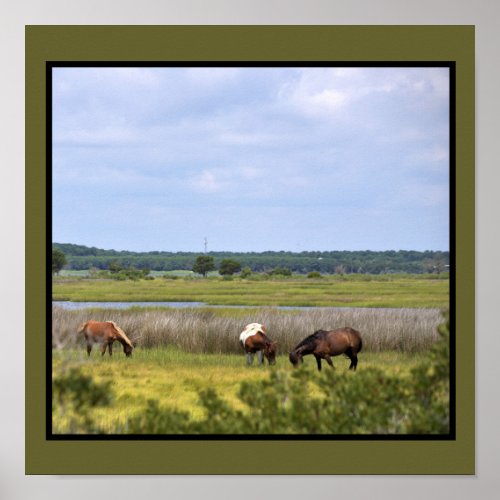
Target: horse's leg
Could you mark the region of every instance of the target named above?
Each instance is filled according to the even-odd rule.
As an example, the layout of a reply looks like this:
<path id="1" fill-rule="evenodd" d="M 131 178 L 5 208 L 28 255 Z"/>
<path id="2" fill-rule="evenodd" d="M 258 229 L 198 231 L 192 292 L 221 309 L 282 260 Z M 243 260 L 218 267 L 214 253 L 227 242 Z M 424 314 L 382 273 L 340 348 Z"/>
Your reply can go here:
<path id="1" fill-rule="evenodd" d="M 357 361 L 357 354 L 351 347 L 346 350 L 345 354 L 351 361 L 349 368 L 349 370 L 354 370 L 356 369 Z"/>
<path id="2" fill-rule="evenodd" d="M 321 357 L 319 355 L 315 354 L 314 355 L 316 359 L 318 371 L 321 371 Z"/>
<path id="3" fill-rule="evenodd" d="M 88 356 L 90 356 L 92 348 L 92 344 L 87 333 L 84 333 L 85 340 L 87 345 L 87 348 L 86 346 Z"/>
<path id="4" fill-rule="evenodd" d="M 358 360 L 357 356 L 354 352 L 351 357 L 351 363 L 349 367 L 349 369 L 355 371 L 357 366 Z"/>
<path id="5" fill-rule="evenodd" d="M 112 342 L 108 343 L 108 348 L 109 356 L 112 356 Z"/>
<path id="6" fill-rule="evenodd" d="M 247 352 L 246 355 L 247 365 L 252 365 L 253 363 L 254 358 L 254 354 L 249 352 Z"/>
<path id="7" fill-rule="evenodd" d="M 107 344 L 104 342 L 101 348 L 101 354 L 103 357 L 106 351 Z"/>
<path id="8" fill-rule="evenodd" d="M 261 351 L 257 351 L 257 356 L 259 365 L 262 365 L 264 360 L 263 359 L 263 352 Z"/>
<path id="9" fill-rule="evenodd" d="M 334 368 L 333 362 L 332 361 L 329 355 L 327 354 L 325 354 L 324 358 L 331 367 Z"/>

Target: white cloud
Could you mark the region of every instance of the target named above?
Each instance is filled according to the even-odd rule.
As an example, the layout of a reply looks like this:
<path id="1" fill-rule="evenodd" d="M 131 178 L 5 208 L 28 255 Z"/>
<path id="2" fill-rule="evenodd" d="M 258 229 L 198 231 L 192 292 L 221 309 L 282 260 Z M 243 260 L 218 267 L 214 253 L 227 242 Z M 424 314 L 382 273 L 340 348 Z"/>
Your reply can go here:
<path id="1" fill-rule="evenodd" d="M 296 78 L 283 84 L 278 94 L 282 103 L 288 103 L 305 114 L 310 115 L 314 115 L 335 112 L 346 104 L 349 99 L 349 93 L 336 87 L 336 82 L 335 71 L 328 69 L 313 69 L 306 70 L 302 69 L 297 72 Z M 341 77 L 347 77 L 348 73 L 340 72 Z"/>
<path id="2" fill-rule="evenodd" d="M 328 89 L 316 94 L 313 94 L 305 97 L 304 105 L 311 108 L 315 110 L 321 110 L 334 111 L 339 108 L 347 102 L 347 94 L 334 89 Z"/>
<path id="3" fill-rule="evenodd" d="M 194 177 L 191 182 L 191 185 L 193 189 L 199 192 L 203 192 L 214 193 L 218 192 L 222 190 L 227 186 L 227 182 L 222 181 L 213 171 L 208 170 L 204 170 L 202 173 Z"/>

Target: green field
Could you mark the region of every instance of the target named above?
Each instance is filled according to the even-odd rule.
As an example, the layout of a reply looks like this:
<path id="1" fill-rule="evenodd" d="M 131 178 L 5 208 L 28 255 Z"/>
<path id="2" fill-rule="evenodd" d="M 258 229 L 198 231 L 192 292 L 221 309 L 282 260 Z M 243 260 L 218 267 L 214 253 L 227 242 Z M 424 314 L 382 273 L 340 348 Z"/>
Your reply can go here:
<path id="1" fill-rule="evenodd" d="M 278 357 L 276 366 L 246 366 L 244 355 L 191 354 L 172 347 L 153 349 L 137 349 L 131 358 L 127 358 L 118 350 L 111 358 L 107 355 L 103 358 L 96 350 L 88 359 L 83 349 L 53 351 L 53 373 L 58 374 L 72 366 L 78 366 L 85 375 L 90 375 L 98 383 L 110 380 L 113 394 L 112 404 L 108 407 L 92 409 L 91 416 L 95 423 L 106 432 L 111 433 L 128 419 L 145 410 L 149 400 L 156 400 L 161 408 L 186 411 L 191 419 L 199 420 L 207 416 L 199 403 L 199 391 L 212 387 L 230 405 L 243 411 L 248 410 L 237 396 L 241 382 L 250 380 L 255 382 L 267 378 L 272 371 L 283 370 L 287 372 L 293 370 L 285 354 Z M 403 378 L 408 376 L 411 369 L 427 357 L 428 353 L 411 354 L 391 352 L 378 353 L 360 353 L 357 374 L 370 367 L 380 368 L 389 375 L 396 375 Z M 68 415 L 59 407 L 53 414 L 54 433 L 67 433 Z M 349 360 L 343 357 L 335 357 L 336 372 L 343 373 L 348 372 Z M 315 361 L 313 356 L 305 357 L 305 364 L 310 370 L 311 376 L 316 376 Z M 321 376 L 330 369 L 325 363 Z"/>
<path id="2" fill-rule="evenodd" d="M 241 279 L 227 280 L 213 278 L 205 279 L 169 279 L 157 278 L 153 280 L 124 281 L 84 279 L 55 279 L 53 285 L 53 300 L 129 302 L 136 301 L 157 302 L 155 301 L 178 302 L 200 301 L 210 305 L 290 306 L 370 307 L 402 308 L 447 308 L 449 304 L 449 279 L 436 279 L 436 275 L 385 275 L 381 276 L 363 275 L 350 275 L 346 277 L 331 276 L 320 279 L 309 279 L 302 277 L 278 280 L 245 280 Z"/>

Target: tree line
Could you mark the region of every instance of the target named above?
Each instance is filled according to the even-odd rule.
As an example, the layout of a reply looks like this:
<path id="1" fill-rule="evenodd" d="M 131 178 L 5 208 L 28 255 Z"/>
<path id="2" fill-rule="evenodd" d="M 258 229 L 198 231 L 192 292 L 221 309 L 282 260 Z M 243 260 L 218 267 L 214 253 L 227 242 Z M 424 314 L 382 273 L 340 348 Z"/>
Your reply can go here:
<path id="1" fill-rule="evenodd" d="M 271 272 L 276 269 L 286 269 L 294 273 L 303 273 L 318 272 L 324 274 L 347 274 L 356 273 L 371 274 L 394 273 L 412 273 L 416 274 L 433 272 L 438 273 L 448 270 L 450 256 L 448 251 L 409 251 L 405 250 L 375 251 L 305 251 L 301 252 L 279 251 L 253 252 L 209 252 L 205 254 L 213 259 L 214 267 L 218 269 L 227 260 L 238 262 L 240 269 L 249 269 L 253 272 Z M 158 271 L 193 270 L 200 253 L 190 252 L 138 252 L 106 250 L 81 245 L 54 243 L 52 249 L 65 254 L 65 268 L 74 270 L 95 269 L 104 270 L 115 264 L 125 268 L 145 269 Z"/>

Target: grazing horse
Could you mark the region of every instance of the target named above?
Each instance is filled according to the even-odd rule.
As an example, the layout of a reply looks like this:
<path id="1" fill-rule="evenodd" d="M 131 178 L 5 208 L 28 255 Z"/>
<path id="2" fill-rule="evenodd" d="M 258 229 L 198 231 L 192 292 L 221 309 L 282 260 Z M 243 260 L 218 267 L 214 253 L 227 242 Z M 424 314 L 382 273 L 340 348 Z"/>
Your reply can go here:
<path id="1" fill-rule="evenodd" d="M 131 356 L 134 346 L 123 330 L 113 321 L 98 322 L 91 320 L 80 325 L 78 329 L 78 334 L 83 333 L 87 344 L 87 352 L 89 357 L 93 346 L 96 343 L 101 344 L 101 354 L 104 355 L 107 347 L 110 357 L 112 354 L 112 344 L 116 341 L 120 342 L 123 346 L 123 351 L 127 357 Z"/>
<path id="2" fill-rule="evenodd" d="M 265 327 L 258 323 L 252 323 L 247 325 L 240 335 L 240 343 L 245 352 L 248 366 L 249 365 L 253 364 L 254 355 L 257 351 L 259 365 L 264 363 L 263 355 L 267 358 L 269 365 L 275 365 L 276 349 L 277 343 L 270 340 L 265 333 Z"/>
<path id="3" fill-rule="evenodd" d="M 358 361 L 357 354 L 361 351 L 362 345 L 362 340 L 359 332 L 349 327 L 345 327 L 329 331 L 319 330 L 306 338 L 295 347 L 289 355 L 290 362 L 297 368 L 299 361 L 303 362 L 303 355 L 313 354 L 316 358 L 318 370 L 321 370 L 321 359 L 325 359 L 329 365 L 333 368 L 333 363 L 330 356 L 335 356 L 343 354 L 350 358 L 351 362 L 349 369 L 356 370 Z"/>

